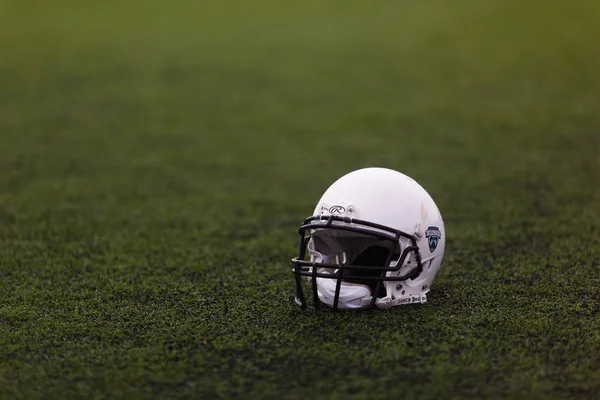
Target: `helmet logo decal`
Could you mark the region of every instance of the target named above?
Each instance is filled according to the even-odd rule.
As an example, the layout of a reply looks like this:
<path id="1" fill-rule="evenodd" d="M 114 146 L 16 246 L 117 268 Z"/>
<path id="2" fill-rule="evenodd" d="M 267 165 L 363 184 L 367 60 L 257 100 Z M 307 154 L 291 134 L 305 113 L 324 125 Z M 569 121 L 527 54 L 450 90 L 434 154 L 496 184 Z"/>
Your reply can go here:
<path id="1" fill-rule="evenodd" d="M 345 216 L 353 218 L 357 218 L 359 213 L 355 206 L 344 202 L 342 202 L 332 205 L 321 203 L 315 211 L 315 215 L 324 215 Z"/>
<path id="2" fill-rule="evenodd" d="M 344 207 L 340 205 L 334 205 L 329 208 L 329 213 L 333 215 L 340 215 L 345 214 L 346 210 L 345 207 Z"/>
<path id="3" fill-rule="evenodd" d="M 430 251 L 434 252 L 438 245 L 439 241 L 441 238 L 441 232 L 439 228 L 437 227 L 432 226 L 428 227 L 425 233 L 426 238 L 428 239 L 428 243 Z"/>

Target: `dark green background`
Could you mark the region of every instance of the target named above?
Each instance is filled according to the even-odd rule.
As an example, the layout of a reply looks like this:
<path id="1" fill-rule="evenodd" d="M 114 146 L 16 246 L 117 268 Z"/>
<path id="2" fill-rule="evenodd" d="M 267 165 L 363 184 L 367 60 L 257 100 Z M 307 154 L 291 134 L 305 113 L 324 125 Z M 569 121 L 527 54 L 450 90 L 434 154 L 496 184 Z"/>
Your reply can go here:
<path id="1" fill-rule="evenodd" d="M 504 0 L 342 1 L 208 0 L 34 1 L 0 0 L 0 398 L 145 398 L 149 397 L 244 398 L 528 398 L 600 398 L 600 10 L 596 0 Z M 385 312 L 337 313 L 303 312 L 293 305 L 293 280 L 289 259 L 296 254 L 296 229 L 330 183 L 348 171 L 367 166 L 383 166 L 400 170 L 418 180 L 434 197 L 444 216 L 448 236 L 445 262 L 425 305 L 403 306 Z"/>

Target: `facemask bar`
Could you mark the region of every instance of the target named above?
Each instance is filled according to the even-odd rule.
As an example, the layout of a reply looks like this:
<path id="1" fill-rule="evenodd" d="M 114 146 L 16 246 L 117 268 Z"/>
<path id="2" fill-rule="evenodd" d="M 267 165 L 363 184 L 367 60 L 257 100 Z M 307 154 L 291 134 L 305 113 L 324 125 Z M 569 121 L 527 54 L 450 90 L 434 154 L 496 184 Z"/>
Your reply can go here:
<path id="1" fill-rule="evenodd" d="M 331 215 L 325 216 L 315 216 L 307 218 L 298 230 L 300 237 L 298 256 L 292 260 L 296 283 L 296 293 L 295 302 L 303 308 L 307 307 L 301 280 L 303 276 L 311 278 L 314 308 L 319 310 L 321 302 L 318 297 L 317 278 L 337 279 L 333 307 L 333 311 L 337 310 L 343 275 L 343 270 L 359 270 L 380 271 L 379 276 L 371 276 L 361 277 L 361 280 L 378 280 L 377 285 L 370 302 L 367 306 L 354 309 L 356 310 L 374 308 L 377 298 L 377 294 L 385 281 L 404 281 L 418 276 L 423 270 L 419 249 L 415 237 L 407 233 L 367 221 Z M 308 243 L 312 235 L 306 235 L 306 231 L 314 230 L 319 228 L 336 229 L 360 233 L 382 239 L 393 240 L 394 244 L 390 250 L 385 265 L 381 267 L 350 265 L 308 261 L 304 260 Z M 404 262 L 411 252 L 415 252 L 416 267 L 405 275 L 393 277 L 386 277 L 387 272 L 397 271 L 403 266 Z M 397 264 L 393 267 L 389 266 L 394 252 L 398 247 L 401 236 L 409 239 L 411 244 L 404 249 Z M 325 268 L 333 271 L 337 269 L 337 273 L 327 273 L 317 272 L 317 268 Z M 336 221 L 349 225 L 332 224 Z M 373 228 L 384 232 L 378 232 L 368 228 Z"/>

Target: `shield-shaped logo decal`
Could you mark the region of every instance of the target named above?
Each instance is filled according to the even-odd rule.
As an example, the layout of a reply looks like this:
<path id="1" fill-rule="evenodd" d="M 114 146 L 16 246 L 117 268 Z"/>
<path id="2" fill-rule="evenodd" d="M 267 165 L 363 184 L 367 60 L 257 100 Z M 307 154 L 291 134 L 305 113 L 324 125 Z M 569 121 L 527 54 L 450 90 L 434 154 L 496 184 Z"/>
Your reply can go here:
<path id="1" fill-rule="evenodd" d="M 441 238 L 441 232 L 439 228 L 437 227 L 431 226 L 427 228 L 426 233 L 426 238 L 428 239 L 428 243 L 430 251 L 430 252 L 434 252 L 438 245 L 439 241 Z"/>

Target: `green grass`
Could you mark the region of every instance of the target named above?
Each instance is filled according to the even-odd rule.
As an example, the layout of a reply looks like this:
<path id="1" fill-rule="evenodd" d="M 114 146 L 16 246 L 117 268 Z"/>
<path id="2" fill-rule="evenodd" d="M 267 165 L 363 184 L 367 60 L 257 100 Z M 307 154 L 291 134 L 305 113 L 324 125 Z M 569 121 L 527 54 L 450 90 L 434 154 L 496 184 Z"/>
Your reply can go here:
<path id="1" fill-rule="evenodd" d="M 592 0 L 400 1 L 309 0 L 297 3 L 271 0 L 242 1 L 138 0 L 101 2 L 0 0 L 0 398 L 310 398 L 598 398 L 600 394 L 600 26 L 600 3 Z M 290 259 L 295 255 L 298 226 L 330 183 L 349 170 L 376 165 L 397 169 L 417 179 L 432 194 L 444 216 L 448 237 L 445 263 L 425 304 L 363 313 L 313 313 L 294 307 Z"/>

